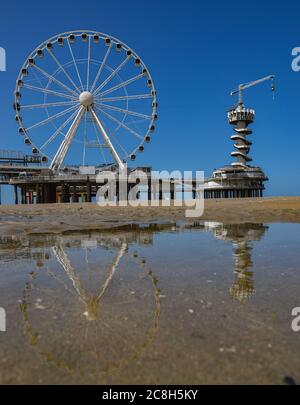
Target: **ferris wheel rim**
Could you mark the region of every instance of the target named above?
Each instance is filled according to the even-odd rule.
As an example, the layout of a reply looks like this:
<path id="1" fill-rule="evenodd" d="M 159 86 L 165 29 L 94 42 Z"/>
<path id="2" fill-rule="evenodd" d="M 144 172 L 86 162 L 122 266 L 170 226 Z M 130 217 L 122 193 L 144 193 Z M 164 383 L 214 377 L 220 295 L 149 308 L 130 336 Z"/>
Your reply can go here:
<path id="1" fill-rule="evenodd" d="M 151 137 L 150 133 L 153 132 L 154 124 L 157 118 L 157 100 L 155 86 L 150 72 L 146 65 L 136 52 L 124 42 L 111 35 L 92 30 L 74 30 L 72 31 L 68 31 L 54 35 L 41 43 L 29 54 L 19 72 L 15 89 L 15 105 L 18 105 L 20 98 L 16 96 L 20 93 L 21 87 L 20 82 L 24 77 L 24 69 L 26 69 L 30 66 L 29 61 L 31 58 L 36 59 L 38 56 L 38 51 L 47 49 L 47 44 L 50 44 L 58 43 L 59 38 L 67 39 L 70 47 L 69 39 L 71 35 L 83 38 L 84 33 L 88 38 L 90 48 L 91 38 L 92 37 L 98 36 L 98 39 L 110 40 L 110 48 L 114 42 L 114 45 L 120 45 L 125 51 L 133 54 L 131 55 L 140 61 L 140 65 L 146 73 L 147 77 L 151 83 L 151 87 L 152 105 L 152 112 L 149 127 L 145 135 L 141 137 L 140 143 L 132 150 L 123 157 L 124 162 L 128 159 L 135 155 L 137 151 L 144 151 L 144 142 L 148 143 Z M 28 140 L 30 145 L 42 155 L 49 159 L 52 157 L 48 154 L 41 150 L 44 144 L 40 148 L 27 133 L 26 128 L 24 127 L 22 118 L 18 108 L 16 108 L 16 120 Z M 70 100 L 70 104 L 74 103 L 76 110 L 80 108 L 80 104 L 76 103 L 75 93 L 78 97 L 81 93 L 74 90 L 72 92 L 75 96 L 64 94 Z M 76 66 L 76 62 L 73 55 L 73 63 L 71 60 L 66 64 L 62 65 L 62 69 L 58 68 L 51 76 L 52 78 L 56 74 L 61 72 L 67 64 Z M 96 89 L 95 98 L 100 95 L 101 97 L 101 90 L 105 85 L 105 80 Z M 118 123 L 118 129 L 123 126 L 126 115 L 124 115 L 122 123 Z M 103 92 L 105 96 L 115 90 L 109 89 Z M 48 77 L 48 82 L 45 88 L 48 90 L 49 84 L 53 83 Z M 128 102 L 131 96 L 130 97 L 127 92 L 127 111 L 128 109 Z M 104 64 L 104 68 L 112 68 L 108 65 Z M 127 90 L 126 85 L 122 86 L 126 92 Z M 93 90 L 97 81 L 96 80 L 93 84 Z M 47 94 L 45 93 L 43 98 L 47 98 Z M 106 99 L 112 101 L 113 97 Z M 99 111 L 99 106 L 94 109 Z M 88 63 L 93 62 L 89 58 Z M 106 104 L 103 108 L 109 108 Z M 77 87 L 74 82 L 74 87 Z M 116 100 L 119 97 L 115 97 Z M 150 99 L 150 94 L 148 96 Z M 78 58 L 77 61 L 79 63 Z"/>

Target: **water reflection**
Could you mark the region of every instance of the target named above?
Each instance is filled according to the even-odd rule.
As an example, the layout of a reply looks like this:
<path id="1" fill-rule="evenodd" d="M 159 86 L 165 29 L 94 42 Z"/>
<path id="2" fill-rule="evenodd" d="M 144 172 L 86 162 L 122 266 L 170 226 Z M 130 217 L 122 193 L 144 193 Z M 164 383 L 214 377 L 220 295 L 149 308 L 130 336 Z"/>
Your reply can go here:
<path id="1" fill-rule="evenodd" d="M 115 369 L 119 369 L 127 363 L 139 357 L 151 343 L 158 329 L 160 310 L 160 291 L 156 277 L 148 265 L 145 257 L 140 257 L 137 247 L 143 245 L 152 245 L 153 231 L 172 228 L 172 226 L 153 225 L 145 227 L 134 226 L 127 228 L 119 229 L 114 232 L 92 233 L 85 235 L 48 236 L 39 247 L 32 248 L 40 243 L 39 237 L 34 241 L 32 237 L 29 243 L 37 268 L 29 273 L 29 280 L 26 284 L 20 308 L 23 315 L 25 331 L 29 343 L 44 360 L 68 371 L 92 374 L 107 373 Z M 13 246 L 17 243 L 19 251 L 25 248 L 20 241 L 11 241 Z"/>
<path id="2" fill-rule="evenodd" d="M 133 244 L 140 245 L 153 245 L 153 234 L 161 232 L 172 231 L 178 232 L 186 230 L 211 231 L 216 239 L 223 240 L 231 243 L 233 247 L 233 255 L 235 280 L 230 289 L 230 295 L 242 303 L 255 294 L 252 256 L 253 242 L 258 241 L 264 236 L 268 229 L 267 225 L 250 223 L 238 224 L 225 224 L 214 222 L 196 222 L 192 224 L 154 224 L 143 225 L 135 224 L 118 228 L 113 231 L 105 231 L 101 233 L 87 233 L 85 237 L 81 235 L 48 236 L 42 238 L 38 235 L 22 239 L 14 237 L 0 239 L 0 251 L 2 260 L 12 260 L 20 257 L 29 261 L 35 260 L 37 268 L 43 267 L 44 262 L 50 259 L 51 251 L 68 276 L 81 301 L 85 303 L 86 309 L 85 314 L 88 320 L 95 318 L 98 311 L 99 303 L 121 260 L 128 250 L 128 246 Z M 115 250 L 115 257 L 112 261 L 110 271 L 106 282 L 94 296 L 90 296 L 82 285 L 81 281 L 70 261 L 64 248 L 77 247 L 87 252 L 100 246 Z"/>
<path id="3" fill-rule="evenodd" d="M 84 287 L 78 274 L 72 264 L 64 248 L 62 240 L 59 240 L 57 245 L 52 248 L 54 255 L 66 273 L 74 288 L 78 295 L 78 297 L 84 304 L 86 309 L 84 314 L 89 321 L 98 319 L 100 302 L 113 277 L 122 257 L 123 257 L 127 250 L 127 243 L 120 241 L 120 247 L 116 248 L 117 252 L 109 268 L 108 274 L 102 286 L 101 285 L 96 294 L 90 292 Z M 91 244 L 93 247 L 97 245 L 98 240 L 91 240 Z M 86 264 L 88 264 L 88 260 L 87 253 L 88 249 L 86 249 Z M 89 246 L 89 239 L 85 241 L 86 246 Z"/>
<path id="4" fill-rule="evenodd" d="M 213 232 L 215 238 L 227 241 L 233 244 L 233 249 L 234 269 L 235 279 L 233 284 L 230 288 L 230 293 L 231 297 L 243 303 L 250 297 L 255 294 L 254 279 L 254 275 L 251 269 L 253 266 L 252 256 L 253 244 L 254 241 L 259 241 L 264 236 L 268 229 L 268 226 L 261 224 L 246 223 L 244 224 L 226 224 L 210 222 L 205 222 L 204 228 Z"/>
<path id="5" fill-rule="evenodd" d="M 2 261 L 13 261 L 19 259 L 30 269 L 20 305 L 26 337 L 31 347 L 45 361 L 73 373 L 96 375 L 118 369 L 138 358 L 151 344 L 158 331 L 162 296 L 155 273 L 148 263 L 147 257 L 141 255 L 141 250 L 156 244 L 154 234 L 166 232 L 177 233 L 191 231 L 199 232 L 210 231 L 217 239 L 232 243 L 233 249 L 233 271 L 236 277 L 229 291 L 231 297 L 243 303 L 255 293 L 252 255 L 253 243 L 260 240 L 268 230 L 268 226 L 261 224 L 225 224 L 209 222 L 189 224 L 153 224 L 124 226 L 113 230 L 59 235 L 35 235 L 18 238 L 0 238 L 0 252 Z M 163 252 L 168 259 L 171 252 Z M 33 259 L 36 268 L 31 268 Z"/>

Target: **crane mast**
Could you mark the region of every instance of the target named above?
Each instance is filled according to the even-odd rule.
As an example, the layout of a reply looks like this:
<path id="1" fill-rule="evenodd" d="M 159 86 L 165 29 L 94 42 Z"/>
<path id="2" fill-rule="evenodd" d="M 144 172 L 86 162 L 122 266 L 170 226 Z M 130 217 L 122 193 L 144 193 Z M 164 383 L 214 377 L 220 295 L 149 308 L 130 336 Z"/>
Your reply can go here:
<path id="1" fill-rule="evenodd" d="M 243 103 L 243 91 L 247 89 L 255 86 L 266 81 L 271 80 L 271 89 L 274 94 L 275 89 L 275 85 L 274 81 L 275 77 L 274 75 L 270 75 L 251 82 L 240 84 L 239 83 L 238 89 L 231 91 L 230 95 L 232 96 L 236 94 L 238 94 L 238 105 L 242 105 Z"/>

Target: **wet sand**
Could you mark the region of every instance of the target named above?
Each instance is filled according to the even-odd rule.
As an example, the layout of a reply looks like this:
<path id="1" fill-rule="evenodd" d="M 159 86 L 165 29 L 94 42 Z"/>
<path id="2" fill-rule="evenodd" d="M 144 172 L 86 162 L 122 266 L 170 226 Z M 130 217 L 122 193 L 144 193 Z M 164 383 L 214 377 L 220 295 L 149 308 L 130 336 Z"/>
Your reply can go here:
<path id="1" fill-rule="evenodd" d="M 27 234 L 42 233 L 58 233 L 85 230 L 100 230 L 138 222 L 142 223 L 180 221 L 213 221 L 225 223 L 268 223 L 283 222 L 300 223 L 300 197 L 271 197 L 271 198 L 227 200 L 223 199 L 213 200 L 205 200 L 205 208 L 203 216 L 196 218 L 185 218 L 185 208 L 179 207 L 100 207 L 95 204 L 88 203 L 80 204 L 57 204 L 6 206 L 0 206 L 0 215 L 1 233 L 7 235 L 23 233 Z"/>
<path id="2" fill-rule="evenodd" d="M 219 224 L 207 222 L 193 225 L 150 224 L 105 231 L 59 235 L 36 235 L 2 238 L 0 257 L 0 305 L 7 310 L 7 331 L 0 334 L 0 384 L 286 384 L 290 381 L 300 383 L 300 366 L 298 355 L 300 348 L 299 332 L 295 333 L 291 327 L 291 310 L 299 305 L 299 288 L 300 284 L 299 259 L 300 232 L 298 224 Z"/>

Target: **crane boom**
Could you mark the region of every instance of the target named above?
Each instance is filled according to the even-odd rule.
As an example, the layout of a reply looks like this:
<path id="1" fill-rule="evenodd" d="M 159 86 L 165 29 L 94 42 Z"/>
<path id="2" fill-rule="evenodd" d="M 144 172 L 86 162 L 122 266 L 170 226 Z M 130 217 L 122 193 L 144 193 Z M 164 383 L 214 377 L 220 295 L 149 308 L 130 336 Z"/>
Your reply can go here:
<path id="1" fill-rule="evenodd" d="M 270 75 L 251 82 L 240 84 L 238 87 L 238 89 L 231 91 L 230 95 L 239 94 L 239 104 L 243 104 L 243 90 L 244 90 L 266 81 L 271 80 L 272 82 L 271 88 L 273 92 L 275 91 L 275 87 L 274 82 L 275 77 L 274 75 Z"/>

